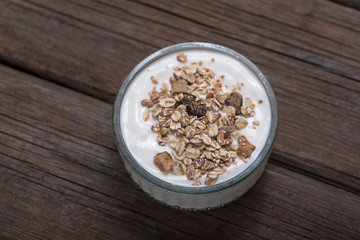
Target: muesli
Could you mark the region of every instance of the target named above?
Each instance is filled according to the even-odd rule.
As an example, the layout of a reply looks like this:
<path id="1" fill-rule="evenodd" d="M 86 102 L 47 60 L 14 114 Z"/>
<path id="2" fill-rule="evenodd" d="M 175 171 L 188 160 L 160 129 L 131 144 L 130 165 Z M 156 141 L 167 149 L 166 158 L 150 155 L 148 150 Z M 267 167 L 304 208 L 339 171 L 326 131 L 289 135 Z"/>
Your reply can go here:
<path id="1" fill-rule="evenodd" d="M 222 76 L 219 80 L 209 67 L 202 67 L 202 62 L 193 62 L 187 65 L 187 55 L 181 52 L 176 58 L 182 65 L 174 68 L 173 76 L 169 78 L 169 83 L 163 82 L 157 91 L 158 82 L 154 77 L 150 79 L 154 85 L 149 94 L 150 98 L 141 100 L 141 105 L 147 108 L 142 119 L 146 121 L 151 117 L 157 120 L 156 124 L 152 125 L 151 129 L 160 146 L 169 145 L 172 150 L 171 154 L 167 152 L 158 153 L 154 158 L 154 164 L 162 171 L 168 171 L 176 175 L 186 175 L 187 179 L 192 180 L 194 186 L 202 185 L 200 178 L 206 174 L 204 184 L 209 185 L 215 184 L 220 174 L 226 173 L 226 168 L 233 164 L 236 164 L 239 159 L 244 161 L 251 156 L 256 147 L 250 143 L 241 130 L 248 126 L 247 118 L 255 115 L 255 103 L 249 98 L 244 99 L 239 92 L 241 85 L 236 83 L 231 93 L 223 91 Z M 252 124 L 257 126 L 261 123 L 257 121 Z"/>

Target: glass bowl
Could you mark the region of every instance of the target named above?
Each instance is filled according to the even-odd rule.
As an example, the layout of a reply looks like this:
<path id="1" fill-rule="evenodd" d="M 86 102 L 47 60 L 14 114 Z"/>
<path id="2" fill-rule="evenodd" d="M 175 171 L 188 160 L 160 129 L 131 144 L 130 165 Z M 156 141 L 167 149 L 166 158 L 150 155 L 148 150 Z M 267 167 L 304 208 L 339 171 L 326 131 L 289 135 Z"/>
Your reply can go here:
<path id="1" fill-rule="evenodd" d="M 152 54 L 139 63 L 125 78 L 120 88 L 115 101 L 113 111 L 113 128 L 116 144 L 125 166 L 132 178 L 144 192 L 148 193 L 152 197 L 157 200 L 168 205 L 182 209 L 195 210 L 209 209 L 222 206 L 236 199 L 241 196 L 253 186 L 261 176 L 264 170 L 275 141 L 278 124 L 278 118 L 277 105 L 273 90 L 265 77 L 259 69 L 250 61 L 242 55 L 228 48 L 218 45 L 210 43 L 192 42 L 173 45 L 162 49 Z M 144 70 L 153 62 L 162 57 L 175 52 L 181 52 L 194 49 L 201 49 L 214 51 L 231 57 L 245 65 L 259 80 L 263 86 L 267 94 L 270 104 L 271 117 L 270 130 L 268 137 L 264 146 L 255 160 L 244 170 L 229 180 L 209 186 L 191 187 L 176 185 L 165 181 L 153 175 L 144 169 L 134 158 L 125 143 L 120 126 L 120 115 L 123 98 L 128 86 L 137 75 Z"/>

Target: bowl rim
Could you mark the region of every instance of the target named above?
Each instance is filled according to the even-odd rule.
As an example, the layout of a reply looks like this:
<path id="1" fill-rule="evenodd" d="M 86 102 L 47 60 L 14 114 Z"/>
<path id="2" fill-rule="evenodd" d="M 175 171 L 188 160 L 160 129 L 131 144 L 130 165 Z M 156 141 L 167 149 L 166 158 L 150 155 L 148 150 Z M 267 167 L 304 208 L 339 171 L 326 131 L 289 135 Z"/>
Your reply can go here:
<path id="1" fill-rule="evenodd" d="M 140 62 L 123 80 L 116 97 L 113 108 L 113 129 L 116 145 L 123 161 L 144 180 L 150 184 L 159 188 L 165 191 L 181 194 L 200 195 L 209 194 L 228 190 L 245 181 L 268 157 L 274 145 L 277 133 L 278 123 L 278 114 L 276 98 L 272 89 L 268 81 L 262 72 L 248 59 L 241 54 L 229 48 L 217 44 L 200 42 L 187 42 L 168 46 L 153 53 Z M 240 173 L 232 178 L 220 183 L 211 186 L 191 187 L 176 185 L 163 180 L 148 172 L 137 162 L 128 149 L 122 136 L 120 124 L 120 116 L 122 101 L 127 88 L 135 77 L 150 64 L 160 58 L 171 53 L 185 51 L 194 49 L 200 49 L 209 50 L 225 54 L 238 60 L 252 71 L 258 78 L 262 84 L 266 92 L 270 102 L 271 122 L 269 134 L 263 149 L 253 163 Z"/>

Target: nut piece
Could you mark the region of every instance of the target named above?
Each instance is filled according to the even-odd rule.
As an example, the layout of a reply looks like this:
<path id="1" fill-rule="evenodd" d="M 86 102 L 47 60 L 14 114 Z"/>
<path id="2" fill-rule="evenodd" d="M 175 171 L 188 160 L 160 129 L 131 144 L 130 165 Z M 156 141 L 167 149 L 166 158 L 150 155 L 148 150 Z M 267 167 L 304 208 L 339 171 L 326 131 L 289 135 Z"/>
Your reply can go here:
<path id="1" fill-rule="evenodd" d="M 177 56 L 177 60 L 182 63 L 186 63 L 187 61 L 187 55 L 183 53 L 179 53 Z"/>
<path id="2" fill-rule="evenodd" d="M 248 121 L 246 119 L 242 118 L 238 118 L 235 122 L 235 126 L 239 129 L 242 129 L 248 126 Z"/>
<path id="3" fill-rule="evenodd" d="M 174 161 L 172 157 L 169 153 L 165 151 L 166 152 L 159 153 L 155 155 L 154 160 L 154 164 L 162 171 L 168 171 L 172 168 L 173 164 Z"/>
<path id="4" fill-rule="evenodd" d="M 225 104 L 225 102 L 228 97 L 226 94 L 218 94 L 216 97 L 216 98 L 221 104 Z"/>
<path id="5" fill-rule="evenodd" d="M 226 99 L 225 103 L 228 105 L 232 106 L 236 109 L 235 110 L 236 115 L 239 115 L 241 113 L 242 99 L 242 95 L 240 93 L 236 92 L 232 92 L 230 95 L 230 97 Z"/>
<path id="6" fill-rule="evenodd" d="M 238 138 L 239 147 L 237 151 L 238 156 L 242 159 L 249 158 L 254 150 L 256 149 L 256 147 L 250 143 L 244 135 Z"/>
<path id="7" fill-rule="evenodd" d="M 172 90 L 171 88 L 172 93 L 186 93 L 188 89 L 187 82 L 186 80 L 181 79 L 176 81 L 172 84 Z"/>

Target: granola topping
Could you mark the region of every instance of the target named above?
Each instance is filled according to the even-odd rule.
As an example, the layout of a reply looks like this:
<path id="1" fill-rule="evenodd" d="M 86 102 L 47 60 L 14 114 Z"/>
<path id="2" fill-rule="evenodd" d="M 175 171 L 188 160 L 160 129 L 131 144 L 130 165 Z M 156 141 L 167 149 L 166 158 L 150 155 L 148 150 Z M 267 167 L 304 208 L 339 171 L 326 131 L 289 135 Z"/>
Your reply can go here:
<path id="1" fill-rule="evenodd" d="M 144 112 L 143 120 L 147 121 L 152 116 L 157 122 L 150 127 L 160 146 L 168 146 L 174 151 L 158 153 L 154 158 L 154 164 L 162 171 L 168 171 L 172 174 L 185 177 L 189 180 L 194 180 L 191 185 L 198 186 L 202 184 L 201 179 L 204 175 L 204 185 L 215 185 L 219 176 L 227 171 L 227 167 L 237 163 L 237 159 L 245 161 L 256 148 L 240 131 L 248 126 L 247 118 L 255 115 L 255 105 L 251 99 L 247 98 L 243 102 L 243 96 L 238 92 L 243 85 L 238 82 L 234 85 L 231 93 L 224 93 L 222 81 L 226 76 L 222 75 L 219 79 L 210 68 L 204 67 L 202 62 L 193 62 L 187 66 L 187 54 L 179 53 L 176 58 L 182 65 L 173 68 L 174 71 L 168 82 L 162 82 L 158 91 L 155 86 L 149 90 L 149 99 L 142 99 L 140 104 L 148 109 Z M 159 83 L 152 75 L 150 79 L 154 85 Z M 259 126 L 259 121 L 254 121 L 253 125 Z"/>

